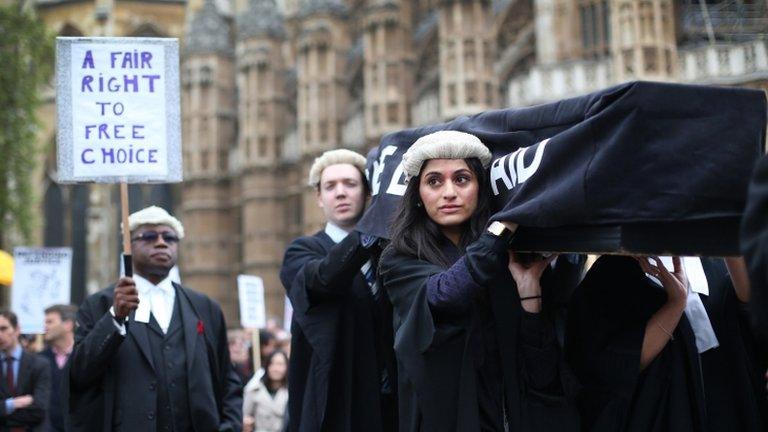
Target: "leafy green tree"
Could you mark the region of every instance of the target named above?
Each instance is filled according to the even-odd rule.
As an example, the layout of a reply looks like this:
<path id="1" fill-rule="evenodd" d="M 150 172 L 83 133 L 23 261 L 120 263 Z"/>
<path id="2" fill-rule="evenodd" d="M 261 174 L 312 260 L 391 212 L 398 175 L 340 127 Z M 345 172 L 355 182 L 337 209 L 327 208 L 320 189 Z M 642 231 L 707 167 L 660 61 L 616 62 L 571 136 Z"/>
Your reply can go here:
<path id="1" fill-rule="evenodd" d="M 53 39 L 48 33 L 44 24 L 32 11 L 25 10 L 20 2 L 14 5 L 0 7 L 0 86 L 0 249 L 10 233 L 15 231 L 26 243 L 31 240 L 35 217 L 31 176 L 36 162 L 38 121 L 36 111 L 40 103 L 39 90 L 49 80 L 54 59 Z"/>

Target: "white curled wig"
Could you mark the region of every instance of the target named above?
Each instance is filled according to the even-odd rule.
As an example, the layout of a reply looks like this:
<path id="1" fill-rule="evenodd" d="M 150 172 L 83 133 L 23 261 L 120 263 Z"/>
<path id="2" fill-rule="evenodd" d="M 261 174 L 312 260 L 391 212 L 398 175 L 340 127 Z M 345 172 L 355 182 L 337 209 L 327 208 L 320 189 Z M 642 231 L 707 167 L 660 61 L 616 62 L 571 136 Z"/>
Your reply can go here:
<path id="1" fill-rule="evenodd" d="M 365 157 L 353 151 L 345 149 L 338 149 L 325 152 L 314 160 L 309 172 L 308 185 L 316 188 L 319 184 L 321 175 L 324 170 L 331 165 L 344 164 L 350 164 L 359 170 L 365 179 L 366 159 Z"/>
<path id="2" fill-rule="evenodd" d="M 402 158 L 403 169 L 409 179 L 418 175 L 425 161 L 432 159 L 459 159 L 478 158 L 485 169 L 490 165 L 492 158 L 491 152 L 481 141 L 478 137 L 468 133 L 450 130 L 444 130 L 429 134 L 417 139 L 405 153 Z"/>
<path id="3" fill-rule="evenodd" d="M 129 215 L 128 222 L 130 231 L 133 231 L 141 225 L 165 225 L 173 229 L 181 240 L 184 236 L 184 230 L 183 226 L 179 220 L 171 215 L 164 209 L 157 206 L 150 206 Z"/>

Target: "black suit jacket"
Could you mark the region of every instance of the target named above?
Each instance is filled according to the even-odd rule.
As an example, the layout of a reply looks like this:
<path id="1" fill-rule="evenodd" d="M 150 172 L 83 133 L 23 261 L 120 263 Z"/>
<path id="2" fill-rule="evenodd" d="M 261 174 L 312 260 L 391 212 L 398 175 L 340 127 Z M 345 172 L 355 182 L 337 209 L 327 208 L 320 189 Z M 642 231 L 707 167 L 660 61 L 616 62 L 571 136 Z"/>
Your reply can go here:
<path id="1" fill-rule="evenodd" d="M 63 432 L 65 431 L 63 414 L 66 410 L 62 407 L 63 403 L 61 382 L 62 380 L 63 370 L 58 367 L 55 354 L 50 346 L 48 346 L 38 354 L 48 361 L 50 368 L 51 381 L 50 392 L 50 400 L 47 418 L 48 427 L 45 429 L 48 431 Z"/>
<path id="2" fill-rule="evenodd" d="M 114 286 L 87 297 L 78 312 L 74 349 L 68 364 L 69 370 L 65 377 L 69 391 L 69 420 L 73 431 L 155 431 L 158 382 L 152 358 L 146 326 L 135 322 L 135 311 L 128 316 L 126 337 L 121 336 L 109 311 L 113 301 Z M 224 317 L 219 306 L 207 296 L 174 284 L 182 315 L 187 363 L 188 394 L 191 420 L 197 432 L 222 431 L 240 431 L 242 415 L 242 390 L 240 381 L 230 362 Z"/>
<path id="3" fill-rule="evenodd" d="M 23 351 L 20 361 L 15 395 L 11 394 L 8 388 L 3 373 L 0 382 L 0 432 L 8 431 L 12 427 L 22 427 L 29 431 L 43 431 L 46 421 L 46 415 L 49 404 L 51 386 L 50 367 L 47 360 L 36 354 Z M 31 395 L 34 400 L 33 404 L 26 408 L 14 410 L 11 414 L 6 414 L 5 399 L 20 395 Z"/>

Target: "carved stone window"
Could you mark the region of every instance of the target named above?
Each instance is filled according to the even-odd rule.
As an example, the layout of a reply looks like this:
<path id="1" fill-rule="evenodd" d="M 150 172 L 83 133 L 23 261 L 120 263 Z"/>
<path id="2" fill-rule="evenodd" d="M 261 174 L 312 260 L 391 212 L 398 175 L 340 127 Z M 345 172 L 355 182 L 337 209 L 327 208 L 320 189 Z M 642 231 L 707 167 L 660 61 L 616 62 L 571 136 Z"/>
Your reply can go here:
<path id="1" fill-rule="evenodd" d="M 266 136 L 262 135 L 260 135 L 258 139 L 258 157 L 265 157 L 267 156 L 268 146 L 268 140 Z"/>
<path id="2" fill-rule="evenodd" d="M 317 49 L 317 69 L 316 73 L 320 76 L 326 76 L 328 73 L 328 50 L 325 46 L 321 46 L 321 47 Z"/>
<path id="3" fill-rule="evenodd" d="M 620 5 L 619 20 L 619 30 L 621 33 L 621 45 L 626 46 L 633 44 L 635 41 L 634 26 L 633 22 L 634 18 L 632 5 L 628 3 L 624 3 Z"/>
<path id="4" fill-rule="evenodd" d="M 492 107 L 495 105 L 494 100 L 494 92 L 492 83 L 486 83 L 485 86 L 485 96 L 486 100 L 485 102 L 487 106 Z"/>
<path id="5" fill-rule="evenodd" d="M 375 104 L 371 104 L 371 123 L 373 127 L 378 127 L 380 122 L 379 121 L 379 105 Z"/>
<path id="6" fill-rule="evenodd" d="M 457 93 L 456 84 L 452 83 L 447 85 L 447 93 L 448 105 L 452 107 L 457 105 L 458 100 L 457 95 Z"/>
<path id="7" fill-rule="evenodd" d="M 206 65 L 201 68 L 199 74 L 200 72 L 200 79 L 199 81 L 202 86 L 207 86 L 213 84 L 213 71 L 211 67 Z"/>
<path id="8" fill-rule="evenodd" d="M 652 1 L 644 0 L 639 3 L 640 13 L 640 21 L 641 41 L 649 41 L 653 40 L 655 35 L 654 24 L 654 14 Z"/>
<path id="9" fill-rule="evenodd" d="M 200 158 L 201 164 L 201 169 L 205 171 L 206 170 L 208 169 L 209 163 L 209 151 L 207 150 L 202 150 L 200 154 L 201 156 L 201 160 Z"/>
<path id="10" fill-rule="evenodd" d="M 651 47 L 645 47 L 642 49 L 644 62 L 646 72 L 652 74 L 656 74 L 660 72 L 659 67 L 659 60 L 658 49 Z"/>
<path id="11" fill-rule="evenodd" d="M 706 75 L 707 71 L 707 59 L 705 51 L 700 51 L 695 54 L 695 60 L 697 76 L 702 76 Z"/>
<path id="12" fill-rule="evenodd" d="M 586 58 L 598 58 L 609 54 L 610 50 L 610 3 L 606 0 L 581 0 L 579 7 L 579 12 L 581 36 L 581 42 L 583 53 Z"/>
<path id="13" fill-rule="evenodd" d="M 717 56 L 718 66 L 721 71 L 725 73 L 729 73 L 730 69 L 730 53 L 728 48 L 721 48 L 717 50 Z"/>
<path id="14" fill-rule="evenodd" d="M 399 88 L 399 76 L 398 65 L 395 63 L 388 63 L 386 66 L 386 83 L 388 92 L 396 92 Z"/>
<path id="15" fill-rule="evenodd" d="M 468 81 L 465 85 L 466 100 L 467 104 L 472 105 L 479 103 L 478 92 L 478 86 L 476 81 Z"/>
<path id="16" fill-rule="evenodd" d="M 329 140 L 329 127 L 328 120 L 324 119 L 318 122 L 319 130 L 319 141 L 322 142 L 328 142 Z"/>
<path id="17" fill-rule="evenodd" d="M 631 49 L 624 49 L 621 54 L 622 58 L 623 68 L 625 74 L 630 76 L 634 75 L 635 70 L 634 59 L 634 51 Z"/>
<path id="18" fill-rule="evenodd" d="M 227 152 L 223 150 L 219 152 L 218 163 L 219 161 L 219 169 L 222 173 L 227 171 L 228 165 Z"/>
<path id="19" fill-rule="evenodd" d="M 464 40 L 463 44 L 464 66 L 468 71 L 477 71 L 477 58 L 475 46 L 475 39 L 469 38 Z"/>
<path id="20" fill-rule="evenodd" d="M 383 54 L 386 54 L 386 51 L 391 52 L 397 50 L 401 48 L 399 40 L 399 33 L 395 23 L 391 22 L 387 22 L 384 27 L 385 31 L 386 50 Z"/>
<path id="21" fill-rule="evenodd" d="M 396 102 L 391 102 L 387 104 L 387 123 L 390 124 L 397 124 L 399 115 L 398 114 L 398 103 Z"/>
<path id="22" fill-rule="evenodd" d="M 756 58 L 755 45 L 751 44 L 744 47 L 744 58 L 745 68 L 747 72 L 753 72 L 757 66 L 755 62 Z"/>

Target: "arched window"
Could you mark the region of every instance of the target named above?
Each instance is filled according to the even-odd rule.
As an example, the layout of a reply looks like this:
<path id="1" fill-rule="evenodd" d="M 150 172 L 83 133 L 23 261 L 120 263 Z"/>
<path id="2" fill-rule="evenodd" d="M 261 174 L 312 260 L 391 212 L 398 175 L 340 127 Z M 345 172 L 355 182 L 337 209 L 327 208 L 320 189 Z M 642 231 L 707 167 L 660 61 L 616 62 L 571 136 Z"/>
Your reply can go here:
<path id="1" fill-rule="evenodd" d="M 77 27 L 70 23 L 65 23 L 62 27 L 58 33 L 59 36 L 66 37 L 79 37 L 84 35 Z"/>
<path id="2" fill-rule="evenodd" d="M 158 28 L 155 24 L 149 23 L 142 23 L 133 30 L 128 36 L 135 37 L 167 37 L 167 35 Z"/>

